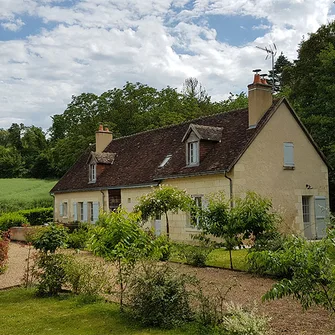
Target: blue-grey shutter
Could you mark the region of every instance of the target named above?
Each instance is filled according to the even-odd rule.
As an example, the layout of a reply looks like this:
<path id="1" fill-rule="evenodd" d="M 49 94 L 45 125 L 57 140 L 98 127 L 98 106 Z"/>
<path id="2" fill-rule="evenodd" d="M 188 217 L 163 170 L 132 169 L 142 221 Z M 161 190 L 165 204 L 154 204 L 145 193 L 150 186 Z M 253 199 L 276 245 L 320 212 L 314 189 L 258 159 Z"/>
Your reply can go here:
<path id="1" fill-rule="evenodd" d="M 63 217 L 63 204 L 64 203 L 60 202 L 59 207 L 59 216 L 62 217 Z"/>
<path id="2" fill-rule="evenodd" d="M 317 239 L 320 239 L 326 236 L 326 227 L 327 229 L 326 219 L 328 212 L 326 206 L 326 198 L 322 196 L 316 196 L 315 199 L 315 217 L 316 231 L 316 235 Z"/>
<path id="3" fill-rule="evenodd" d="M 93 202 L 93 222 L 95 223 L 97 221 L 99 214 L 99 203 L 97 202 Z"/>
<path id="4" fill-rule="evenodd" d="M 73 204 L 73 220 L 76 221 L 78 220 L 77 213 L 77 204 L 75 201 Z"/>
<path id="5" fill-rule="evenodd" d="M 88 221 L 88 207 L 87 202 L 83 202 L 83 221 L 86 222 Z"/>
<path id="6" fill-rule="evenodd" d="M 285 142 L 284 145 L 284 166 L 294 167 L 294 147 L 293 143 L 289 142 Z"/>

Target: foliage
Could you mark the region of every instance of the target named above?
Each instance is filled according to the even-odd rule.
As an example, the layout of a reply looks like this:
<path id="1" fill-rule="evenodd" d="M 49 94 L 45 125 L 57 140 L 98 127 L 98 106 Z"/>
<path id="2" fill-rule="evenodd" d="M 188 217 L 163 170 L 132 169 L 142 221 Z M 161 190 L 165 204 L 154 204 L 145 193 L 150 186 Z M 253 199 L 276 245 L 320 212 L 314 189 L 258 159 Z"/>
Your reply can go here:
<path id="1" fill-rule="evenodd" d="M 70 233 L 69 232 L 67 244 L 68 248 L 79 249 L 85 249 L 88 243 L 90 236 L 91 231 L 93 228 L 90 224 L 80 223 L 79 226 Z"/>
<path id="2" fill-rule="evenodd" d="M 263 296 L 263 300 L 278 299 L 287 296 L 292 296 L 299 301 L 304 309 L 307 309 L 314 305 L 318 305 L 328 310 L 333 313 L 335 312 L 335 265 L 331 258 L 334 250 L 334 238 L 335 234 L 332 230 L 328 237 L 318 242 L 312 243 L 301 238 L 295 237 L 290 240 L 285 244 L 283 252 L 273 252 L 275 262 L 279 259 L 278 267 L 281 266 L 287 269 L 289 276 L 287 276 L 279 282 L 273 285 L 272 289 Z"/>
<path id="3" fill-rule="evenodd" d="M 52 221 L 53 221 L 53 207 L 50 207 L 46 208 L 36 208 L 18 211 L 18 215 L 19 214 L 25 217 L 28 221 L 30 225 L 34 226 L 39 225 L 43 225 Z"/>
<path id="4" fill-rule="evenodd" d="M 71 257 L 67 255 L 51 253 L 52 254 L 40 253 L 37 262 L 38 268 L 39 270 L 36 274 L 38 282 L 37 287 L 37 295 L 42 296 L 51 296 L 59 294 L 62 290 L 62 286 L 66 283 L 66 265 L 71 261 Z"/>
<path id="5" fill-rule="evenodd" d="M 216 248 L 210 253 L 206 262 L 207 266 L 211 266 L 223 268 L 230 268 L 230 258 L 229 251 L 223 248 Z M 248 249 L 237 249 L 231 251 L 232 253 L 232 258 L 234 261 L 234 268 L 235 270 L 246 271 L 248 270 L 246 258 L 248 254 Z"/>
<path id="6" fill-rule="evenodd" d="M 29 209 L 37 207 L 49 207 L 53 205 L 53 200 L 49 193 L 50 189 L 55 185 L 56 181 L 52 180 L 24 179 L 0 179 L 0 213 L 5 212 L 13 212 L 24 209 Z"/>
<path id="7" fill-rule="evenodd" d="M 6 266 L 8 258 L 9 243 L 9 239 L 6 232 L 0 234 L 0 274 L 1 274 L 6 271 Z"/>
<path id="8" fill-rule="evenodd" d="M 80 294 L 86 297 L 98 297 L 99 295 L 110 291 L 110 272 L 102 262 L 98 262 L 95 260 L 85 260 L 72 258 L 71 261 L 65 263 L 65 268 L 64 266 L 66 282 L 67 287 L 75 294 Z"/>
<path id="9" fill-rule="evenodd" d="M 8 148 L 1 146 L 0 147 L 0 175 L 4 178 L 8 178 L 19 177 L 23 175 L 24 169 L 23 165 L 22 158 L 18 152 L 15 148 Z"/>
<path id="10" fill-rule="evenodd" d="M 252 235 L 256 241 L 264 234 L 275 232 L 276 225 L 280 218 L 277 214 L 272 211 L 272 204 L 270 200 L 262 197 L 253 192 L 248 192 L 245 198 L 236 198 L 234 207 L 231 207 L 229 202 L 225 199 L 225 195 L 222 191 L 211 195 L 209 199 L 208 207 L 202 212 L 202 218 L 199 222 L 199 226 L 205 234 L 209 234 L 224 240 L 223 244 L 230 254 L 230 266 L 233 270 L 232 250 L 241 245 L 243 238 L 250 238 Z"/>
<path id="11" fill-rule="evenodd" d="M 138 261 L 152 255 L 156 248 L 150 236 L 140 227 L 139 223 L 140 215 L 135 213 L 128 213 L 120 207 L 114 212 L 101 214 L 92 233 L 90 240 L 90 249 L 97 255 L 102 257 L 106 260 L 114 263 L 117 269 L 117 281 L 119 285 L 119 291 L 120 307 L 123 311 L 123 303 L 124 295 L 130 275 Z"/>
<path id="12" fill-rule="evenodd" d="M 12 227 L 18 227 L 23 225 L 21 224 L 28 224 L 28 220 L 22 215 L 14 212 L 15 213 L 6 213 L 1 215 L 0 218 L 0 231 L 5 231 Z"/>
<path id="13" fill-rule="evenodd" d="M 185 287 L 190 283 L 191 279 L 183 275 L 178 274 L 174 272 L 167 266 L 163 266 L 150 264 L 143 267 L 143 272 L 135 276 L 131 284 L 131 288 L 129 301 L 132 315 L 143 324 L 147 326 L 151 326 L 163 328 L 170 328 L 178 326 L 189 320 L 192 316 L 190 304 L 190 294 Z"/>
<path id="14" fill-rule="evenodd" d="M 57 248 L 65 247 L 68 238 L 68 234 L 65 228 L 60 225 L 52 224 L 48 226 L 40 229 L 34 237 L 32 243 L 35 249 L 39 250 L 44 253 L 55 253 Z"/>
<path id="15" fill-rule="evenodd" d="M 193 205 L 193 201 L 191 197 L 184 190 L 180 190 L 174 187 L 167 185 L 159 185 L 159 187 L 154 189 L 149 193 L 140 197 L 138 204 L 133 211 L 141 213 L 143 219 L 154 218 L 160 215 L 165 214 L 166 224 L 166 234 L 169 238 L 169 225 L 168 212 L 177 213 L 178 210 L 185 211 L 189 211 Z"/>

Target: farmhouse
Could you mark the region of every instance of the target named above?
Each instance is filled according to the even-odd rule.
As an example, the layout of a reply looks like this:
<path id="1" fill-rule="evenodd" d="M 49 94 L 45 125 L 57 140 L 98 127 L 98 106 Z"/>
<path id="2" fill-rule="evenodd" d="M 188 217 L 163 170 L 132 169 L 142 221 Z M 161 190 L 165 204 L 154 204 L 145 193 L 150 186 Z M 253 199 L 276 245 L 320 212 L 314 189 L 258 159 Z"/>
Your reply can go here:
<path id="1" fill-rule="evenodd" d="M 161 184 L 167 184 L 183 189 L 193 196 L 198 206 L 203 206 L 205 196 L 216 191 L 223 191 L 233 202 L 234 196 L 242 196 L 249 190 L 271 198 L 275 209 L 280 211 L 284 219 L 282 230 L 297 232 L 309 239 L 324 237 L 328 202 L 328 167 L 324 156 L 285 98 L 273 100 L 271 87 L 256 73 L 253 83 L 248 86 L 249 108 L 204 117 L 177 125 L 148 131 L 116 139 L 112 139 L 112 133 L 106 128 L 100 127 L 96 134 L 96 144 L 94 149 L 89 148 L 50 191 L 54 195 L 55 211 L 55 220 L 60 222 L 85 221 L 94 223 L 97 219 L 99 210 L 110 211 L 121 205 L 130 212 L 136 204 L 138 197 Z M 170 237 L 175 240 L 186 240 L 197 230 L 191 224 L 190 213 L 170 214 Z M 164 232 L 165 225 L 162 218 L 157 217 L 155 221 L 150 223 L 157 233 Z"/>

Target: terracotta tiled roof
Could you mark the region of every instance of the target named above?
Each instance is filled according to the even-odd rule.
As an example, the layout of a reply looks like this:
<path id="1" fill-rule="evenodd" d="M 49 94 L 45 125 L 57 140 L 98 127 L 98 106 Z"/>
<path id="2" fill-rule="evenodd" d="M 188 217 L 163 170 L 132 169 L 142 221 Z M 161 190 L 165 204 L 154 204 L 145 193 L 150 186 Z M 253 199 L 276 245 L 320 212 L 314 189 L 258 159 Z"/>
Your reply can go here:
<path id="1" fill-rule="evenodd" d="M 103 152 L 108 153 L 114 153 L 115 157 L 112 165 L 107 165 L 103 171 L 98 177 L 96 183 L 89 183 L 89 174 L 87 161 L 93 148 L 88 149 L 54 187 L 50 192 L 63 192 L 75 190 L 102 189 L 144 184 L 151 184 L 158 180 L 190 175 L 217 173 L 230 170 L 255 137 L 271 115 L 277 104 L 278 99 L 264 115 L 256 128 L 248 129 L 248 109 L 242 109 L 192 120 L 181 124 L 148 131 L 113 140 Z M 210 146 L 206 145 L 206 151 L 198 166 L 188 167 L 186 163 L 185 144 L 181 141 L 192 123 L 201 134 L 203 138 L 217 137 L 219 130 L 221 134 L 220 141 L 211 142 Z M 167 155 L 173 155 L 163 167 L 159 167 Z"/>
<path id="2" fill-rule="evenodd" d="M 220 141 L 222 138 L 222 132 L 223 128 L 221 127 L 217 127 L 207 126 L 195 124 L 190 124 L 189 129 L 185 135 L 184 136 L 183 140 L 186 139 L 186 138 L 190 131 L 194 131 L 199 139 L 203 140 L 214 141 Z"/>

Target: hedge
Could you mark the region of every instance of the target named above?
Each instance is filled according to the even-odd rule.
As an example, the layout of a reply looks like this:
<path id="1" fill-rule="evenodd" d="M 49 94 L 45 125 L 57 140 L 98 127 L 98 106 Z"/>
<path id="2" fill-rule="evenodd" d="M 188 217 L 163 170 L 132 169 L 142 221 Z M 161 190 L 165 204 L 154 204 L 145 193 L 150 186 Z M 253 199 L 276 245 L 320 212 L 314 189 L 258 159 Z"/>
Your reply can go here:
<path id="1" fill-rule="evenodd" d="M 14 213 L 6 213 L 0 216 L 0 231 L 5 231 L 12 227 L 19 226 L 20 226 L 23 224 L 28 224 L 28 220 L 22 215 L 17 212 L 12 212 Z"/>
<path id="2" fill-rule="evenodd" d="M 52 206 L 47 208 L 37 208 L 25 210 L 18 211 L 17 213 L 25 217 L 28 221 L 30 225 L 34 226 L 39 225 L 43 225 L 46 223 L 52 222 L 53 220 L 53 210 Z"/>

